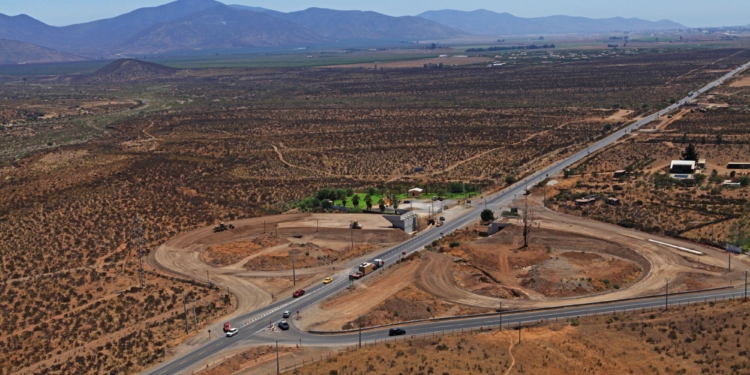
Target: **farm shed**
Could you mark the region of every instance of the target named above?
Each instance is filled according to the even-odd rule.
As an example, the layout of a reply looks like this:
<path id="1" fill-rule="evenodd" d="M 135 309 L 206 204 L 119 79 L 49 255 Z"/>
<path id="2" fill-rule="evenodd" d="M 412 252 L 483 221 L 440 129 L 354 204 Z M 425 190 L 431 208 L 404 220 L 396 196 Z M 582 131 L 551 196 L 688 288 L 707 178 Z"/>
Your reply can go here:
<path id="1" fill-rule="evenodd" d="M 624 170 L 618 170 L 614 172 L 613 176 L 614 178 L 618 178 L 626 175 L 626 171 Z"/>
<path id="2" fill-rule="evenodd" d="M 729 162 L 727 166 L 727 169 L 750 169 L 750 162 Z"/>
<path id="3" fill-rule="evenodd" d="M 612 197 L 611 197 L 606 200 L 606 204 L 614 206 L 619 206 L 621 203 L 620 199 Z"/>
<path id="4" fill-rule="evenodd" d="M 705 169 L 706 167 L 706 159 L 699 159 L 697 165 L 695 166 L 699 169 Z"/>
<path id="5" fill-rule="evenodd" d="M 722 185 L 722 186 L 730 188 L 740 188 L 741 186 L 742 185 L 738 182 L 734 182 L 731 180 L 725 180 Z"/>
<path id="6" fill-rule="evenodd" d="M 421 197 L 423 190 L 424 189 L 418 188 L 413 188 L 408 191 L 408 196 L 411 197 Z"/>
<path id="7" fill-rule="evenodd" d="M 587 198 L 583 198 L 577 199 L 575 201 L 576 205 L 580 206 L 590 204 L 595 202 L 597 198 L 593 197 L 585 197 Z"/>
<path id="8" fill-rule="evenodd" d="M 693 174 L 696 169 L 696 162 L 691 160 L 672 160 L 670 166 L 670 173 L 675 174 Z"/>

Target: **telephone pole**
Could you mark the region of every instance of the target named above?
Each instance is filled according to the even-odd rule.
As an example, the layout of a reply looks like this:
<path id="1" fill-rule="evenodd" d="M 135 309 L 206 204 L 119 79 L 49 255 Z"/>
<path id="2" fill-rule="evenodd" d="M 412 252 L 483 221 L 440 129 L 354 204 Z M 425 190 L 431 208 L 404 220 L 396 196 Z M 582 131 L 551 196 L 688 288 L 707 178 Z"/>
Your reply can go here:
<path id="1" fill-rule="evenodd" d="M 363 316 L 359 315 L 359 342 L 358 347 L 361 348 L 361 342 L 362 324 L 362 317 Z"/>
<path id="2" fill-rule="evenodd" d="M 280 374 L 279 355 L 278 342 L 278 340 L 276 340 L 276 341 L 276 354 L 277 370 L 277 374 Z"/>
<path id="3" fill-rule="evenodd" d="M 290 252 L 289 250 L 290 257 L 291 255 L 293 270 L 293 285 L 296 286 L 296 277 L 295 258 L 296 251 L 292 250 Z"/>
<path id="4" fill-rule="evenodd" d="M 193 305 L 194 321 L 194 325 L 196 333 L 198 331 L 197 322 L 197 317 L 195 303 L 196 302 L 194 298 L 193 301 Z"/>
<path id="5" fill-rule="evenodd" d="M 186 297 L 184 293 L 183 295 L 183 303 L 185 319 L 186 329 L 186 333 L 190 334 L 189 333 L 189 329 L 188 316 L 186 305 Z"/>
<path id="6" fill-rule="evenodd" d="M 144 289 L 146 285 L 145 271 L 143 265 L 143 242 L 144 244 L 143 234 L 142 221 L 137 214 L 134 220 L 134 226 L 132 232 L 133 241 L 136 247 L 138 260 L 139 264 L 139 276 L 140 288 Z"/>
<path id="7" fill-rule="evenodd" d="M 500 300 L 499 315 L 499 330 L 502 331 L 502 300 Z"/>
<path id="8" fill-rule="evenodd" d="M 666 283 L 665 300 L 665 310 L 668 309 L 668 284 L 669 280 L 665 278 Z"/>

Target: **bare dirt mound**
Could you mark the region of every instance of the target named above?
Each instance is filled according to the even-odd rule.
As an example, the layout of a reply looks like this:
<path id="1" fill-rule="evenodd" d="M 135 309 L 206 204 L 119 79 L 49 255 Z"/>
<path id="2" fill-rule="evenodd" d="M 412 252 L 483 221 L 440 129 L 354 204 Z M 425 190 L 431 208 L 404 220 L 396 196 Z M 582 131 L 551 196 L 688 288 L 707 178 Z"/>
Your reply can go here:
<path id="1" fill-rule="evenodd" d="M 276 237 L 271 237 L 266 235 L 262 235 L 253 239 L 219 244 L 208 246 L 204 251 L 200 253 L 200 258 L 203 262 L 212 266 L 221 267 L 230 265 L 238 262 L 246 257 L 257 253 L 263 250 L 286 242 L 286 240 Z"/>
<path id="2" fill-rule="evenodd" d="M 328 247 L 321 246 L 311 242 L 298 244 L 293 243 L 286 247 L 275 251 L 269 254 L 265 254 L 251 259 L 243 265 L 244 268 L 253 271 L 269 271 L 286 270 L 292 268 L 292 257 L 289 252 L 294 252 L 294 262 L 296 268 L 307 268 L 323 266 L 365 255 L 370 252 L 379 248 L 379 247 L 367 244 L 336 250 Z"/>

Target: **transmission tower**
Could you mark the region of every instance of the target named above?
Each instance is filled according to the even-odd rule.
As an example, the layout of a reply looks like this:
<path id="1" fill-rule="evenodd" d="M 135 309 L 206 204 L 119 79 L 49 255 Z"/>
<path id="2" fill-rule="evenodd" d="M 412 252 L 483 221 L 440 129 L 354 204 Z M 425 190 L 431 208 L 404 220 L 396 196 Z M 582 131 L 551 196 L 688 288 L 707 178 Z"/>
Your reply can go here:
<path id="1" fill-rule="evenodd" d="M 131 235 L 134 243 L 136 247 L 139 265 L 139 274 L 140 288 L 144 289 L 146 285 L 145 271 L 143 265 L 143 251 L 144 243 L 143 234 L 142 221 L 139 216 L 136 216 L 134 220 L 134 224 Z"/>
<path id="2" fill-rule="evenodd" d="M 446 151 L 445 132 L 443 128 L 442 132 L 441 141 L 442 161 L 442 166 L 443 172 L 445 175 L 446 169 Z"/>

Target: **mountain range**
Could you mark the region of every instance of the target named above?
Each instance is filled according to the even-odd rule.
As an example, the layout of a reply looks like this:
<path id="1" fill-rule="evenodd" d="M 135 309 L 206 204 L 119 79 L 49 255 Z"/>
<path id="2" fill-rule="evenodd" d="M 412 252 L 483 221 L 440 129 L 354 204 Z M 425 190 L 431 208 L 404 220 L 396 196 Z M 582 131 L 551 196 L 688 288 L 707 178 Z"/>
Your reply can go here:
<path id="1" fill-rule="evenodd" d="M 519 18 L 506 13 L 496 13 L 483 10 L 468 12 L 447 10 L 426 12 L 417 16 L 394 17 L 370 11 L 344 11 L 316 8 L 286 13 L 263 8 L 238 5 L 228 5 L 212 0 L 178 0 L 161 6 L 139 9 L 113 18 L 61 27 L 51 26 L 26 15 L 10 16 L 0 14 L 0 39 L 18 41 L 26 44 L 5 44 L 10 55 L 23 57 L 20 52 L 32 50 L 28 45 L 60 51 L 58 58 L 74 59 L 73 55 L 92 59 L 183 51 L 247 48 L 369 45 L 405 42 L 471 38 L 472 34 L 483 35 L 505 35 L 601 32 L 616 30 L 656 30 L 680 28 L 684 26 L 668 21 L 653 22 L 636 19 L 591 19 L 579 17 L 556 16 L 539 18 Z M 6 59 L 4 63 L 23 62 L 27 59 Z"/>
<path id="2" fill-rule="evenodd" d="M 682 25 L 668 20 L 662 20 L 654 22 L 633 18 L 617 18 L 595 19 L 582 17 L 560 16 L 553 16 L 534 18 L 521 18 L 508 13 L 498 13 L 486 10 L 465 11 L 447 10 L 425 12 L 417 16 L 478 35 L 509 35 L 542 34 L 585 33 L 604 33 L 614 31 L 652 30 L 669 30 L 686 28 Z"/>

